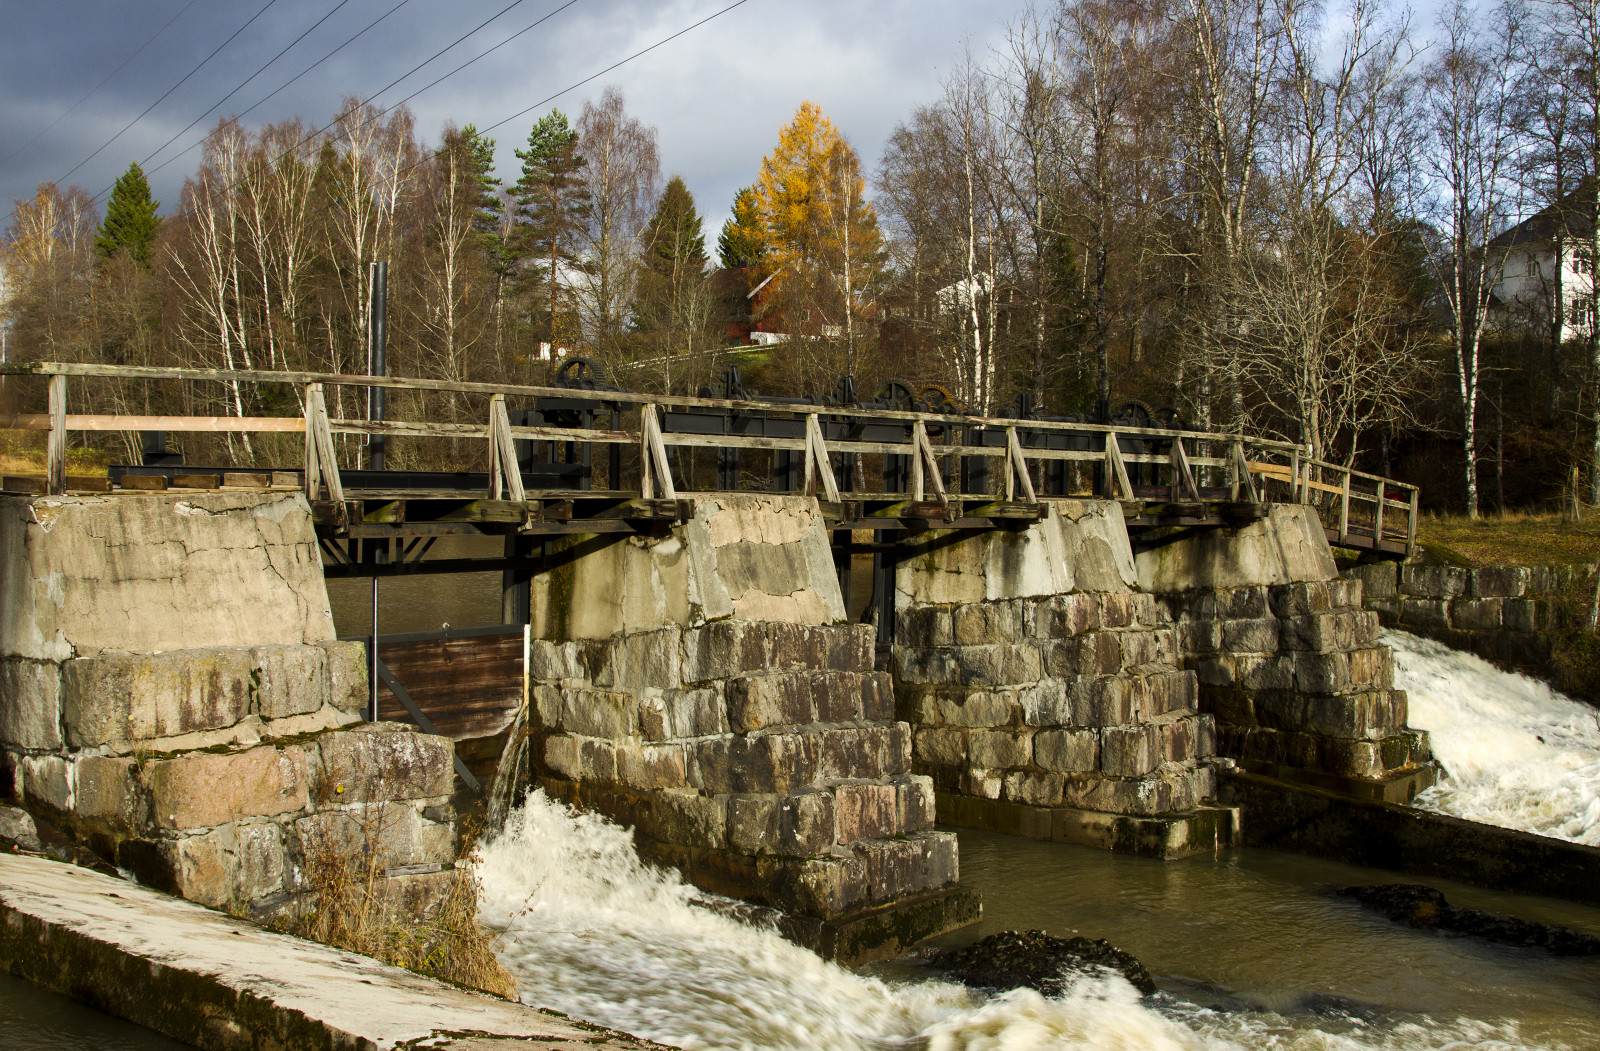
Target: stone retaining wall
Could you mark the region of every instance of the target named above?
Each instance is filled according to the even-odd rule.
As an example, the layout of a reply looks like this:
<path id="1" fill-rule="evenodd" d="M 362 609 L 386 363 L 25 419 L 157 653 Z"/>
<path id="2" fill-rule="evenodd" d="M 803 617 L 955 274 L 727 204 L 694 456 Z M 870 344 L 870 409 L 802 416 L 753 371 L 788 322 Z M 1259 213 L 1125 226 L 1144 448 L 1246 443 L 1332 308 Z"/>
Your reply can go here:
<path id="1" fill-rule="evenodd" d="M 930 775 L 940 794 L 940 816 L 959 823 L 1008 828 L 1035 836 L 1175 857 L 1227 845 L 1235 818 L 1213 813 L 1215 732 L 1211 716 L 1198 713 L 1196 675 L 1180 668 L 1172 617 L 1154 596 L 1139 592 L 1120 507 L 1102 501 L 1054 501 L 1042 521 L 1021 530 L 957 539 L 935 533 L 912 543 L 922 549 L 900 562 L 893 660 L 898 715 L 916 728 L 913 753 L 917 771 Z"/>
<path id="2" fill-rule="evenodd" d="M 1361 583 L 1341 580 L 1314 510 L 1300 505 L 1274 505 L 1264 520 L 1239 528 L 1214 530 L 1140 553 L 1138 561 L 1141 582 L 1159 593 L 1176 624 L 1181 662 L 1198 674 L 1201 708 L 1217 718 L 1218 751 L 1250 769 L 1327 785 L 1346 792 L 1404 801 L 1433 782 L 1434 769 L 1424 733 L 1407 728 L 1405 692 L 1394 689 L 1392 653 L 1378 642 L 1378 615 L 1363 609 Z"/>
<path id="3" fill-rule="evenodd" d="M 310 868 L 330 855 L 376 866 L 381 890 L 420 911 L 449 881 L 454 845 L 452 742 L 395 724 L 362 724 L 368 689 L 363 647 L 334 640 L 308 509 L 299 495 L 214 493 L 187 497 L 0 498 L 0 791 L 142 881 L 207 905 L 267 913 L 290 905 L 310 887 Z"/>
<path id="4" fill-rule="evenodd" d="M 1591 595 L 1598 566 L 1467 567 L 1378 564 L 1352 566 L 1343 575 L 1362 581 L 1367 608 L 1376 611 L 1385 626 L 1397 627 L 1541 677 L 1552 678 L 1552 635 L 1561 628 L 1562 593 L 1576 586 Z"/>
<path id="5" fill-rule="evenodd" d="M 591 806 L 634 828 L 642 852 L 680 868 L 700 887 L 836 925 L 875 910 L 951 895 L 959 879 L 955 836 L 935 830 L 932 782 L 911 772 L 911 728 L 895 719 L 892 682 L 874 669 L 874 628 L 847 623 L 818 506 L 811 498 L 721 497 L 698 500 L 691 519 L 655 538 L 630 538 L 532 581 L 534 641 L 530 651 L 531 719 L 536 782 L 555 796 Z M 942 905 L 920 917 L 909 915 L 882 941 L 850 948 L 855 960 L 890 954 L 957 922 Z"/>

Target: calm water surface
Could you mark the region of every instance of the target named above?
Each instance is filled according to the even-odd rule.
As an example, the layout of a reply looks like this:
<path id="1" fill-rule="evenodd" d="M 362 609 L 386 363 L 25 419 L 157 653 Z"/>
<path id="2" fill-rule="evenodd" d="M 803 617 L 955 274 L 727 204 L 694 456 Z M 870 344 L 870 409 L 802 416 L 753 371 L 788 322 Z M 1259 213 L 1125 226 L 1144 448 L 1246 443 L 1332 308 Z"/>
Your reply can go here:
<path id="1" fill-rule="evenodd" d="M 182 1051 L 190 1046 L 162 1036 L 149 1030 L 96 1010 L 7 974 L 0 974 L 0 1048 L 4 1051 Z"/>
<path id="2" fill-rule="evenodd" d="M 959 833 L 962 882 L 982 890 L 985 915 L 980 925 L 943 939 L 957 945 L 1000 930 L 1040 928 L 1059 936 L 1104 938 L 1141 959 L 1167 993 L 1200 1003 L 1234 1007 L 1252 1005 L 1292 1015 L 1339 1008 L 1325 997 L 1344 999 L 1357 1016 L 1423 1013 L 1437 1019 L 1467 1018 L 1491 1022 L 1514 1021 L 1526 1041 L 1587 1049 L 1600 1048 L 1600 957 L 1574 958 L 1409 929 L 1327 893 L 1336 886 L 1414 881 L 1391 873 L 1268 851 L 1238 850 L 1216 856 L 1164 862 L 965 829 Z M 1455 904 L 1562 925 L 1600 936 L 1600 910 L 1551 899 L 1506 894 L 1430 879 Z"/>

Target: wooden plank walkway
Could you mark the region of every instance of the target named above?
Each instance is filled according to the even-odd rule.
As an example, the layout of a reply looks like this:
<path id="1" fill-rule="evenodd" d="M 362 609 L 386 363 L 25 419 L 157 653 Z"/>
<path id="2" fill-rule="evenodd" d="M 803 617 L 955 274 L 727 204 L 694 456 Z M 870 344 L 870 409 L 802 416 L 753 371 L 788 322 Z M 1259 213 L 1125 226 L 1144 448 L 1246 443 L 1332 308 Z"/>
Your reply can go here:
<path id="1" fill-rule="evenodd" d="M 447 535 L 439 531 L 516 532 L 529 536 L 636 531 L 682 517 L 679 500 L 706 495 L 685 485 L 683 460 L 704 449 L 726 458 L 769 456 L 782 483 L 759 491 L 801 492 L 821 499 L 837 529 L 920 527 L 991 528 L 1036 516 L 1041 500 L 1072 493 L 1122 501 L 1131 529 L 1232 525 L 1251 516 L 1245 509 L 1281 500 L 1316 505 L 1332 543 L 1394 556 L 1415 553 L 1418 487 L 1310 458 L 1302 446 L 1258 436 L 1035 419 L 552 387 L 290 372 L 198 370 L 28 362 L 0 365 L 0 375 L 45 377 L 48 384 L 47 412 L 0 415 L 0 428 L 47 431 L 47 463 L 43 479 L 0 479 L 5 491 L 74 492 L 65 457 L 70 431 L 149 431 L 302 434 L 305 465 L 294 472 L 222 468 L 128 469 L 118 480 L 121 489 L 226 487 L 245 480 L 301 488 L 312 505 L 324 537 L 356 540 Z M 298 391 L 301 417 L 239 417 L 68 413 L 70 392 L 79 385 L 108 381 L 187 385 L 286 384 Z M 483 488 L 346 485 L 338 437 L 374 435 L 484 441 Z M 379 388 L 423 394 L 489 395 L 483 423 L 346 419 L 330 414 L 330 391 Z M 535 445 L 574 451 L 609 450 L 608 490 L 550 488 L 559 464 L 526 464 L 519 449 Z M 663 431 L 663 414 L 690 421 L 696 412 L 778 423 L 779 435 Z M 580 406 L 587 426 L 511 423 L 509 398 L 533 405 Z M 961 481 L 978 478 L 981 491 L 961 492 Z M 1092 495 L 1080 487 L 1085 473 L 1094 481 Z"/>

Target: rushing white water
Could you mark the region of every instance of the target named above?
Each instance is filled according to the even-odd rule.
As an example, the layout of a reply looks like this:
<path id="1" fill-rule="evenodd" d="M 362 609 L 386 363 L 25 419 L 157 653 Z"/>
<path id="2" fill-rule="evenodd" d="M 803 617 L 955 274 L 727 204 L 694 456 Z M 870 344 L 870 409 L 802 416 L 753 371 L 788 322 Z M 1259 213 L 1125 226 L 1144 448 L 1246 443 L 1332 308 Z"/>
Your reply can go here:
<path id="1" fill-rule="evenodd" d="M 518 979 L 522 1000 L 687 1049 L 794 1049 L 798 1051 L 1034 1051 L 1216 1051 L 1270 1047 L 1282 1051 L 1427 1051 L 1473 1048 L 1507 1051 L 1523 1048 L 1514 1028 L 1471 1022 L 1413 1021 L 1381 1028 L 1343 1021 L 1288 1019 L 1273 1014 L 1210 1011 L 1164 998 L 1144 1000 L 1120 977 L 1085 977 L 1055 1000 L 1024 989 L 987 1000 L 958 986 L 936 981 L 894 982 L 850 973 L 786 941 L 769 929 L 736 920 L 674 874 L 640 862 L 626 831 L 594 815 L 579 815 L 534 793 L 479 855 L 483 921 L 501 933 L 500 958 Z"/>
<path id="2" fill-rule="evenodd" d="M 1600 845 L 1600 712 L 1524 675 L 1502 671 L 1478 657 L 1403 632 L 1389 631 L 1382 638 L 1395 652 L 1395 685 L 1408 691 L 1410 726 L 1429 731 L 1433 752 L 1447 772 L 1440 784 L 1417 798 L 1416 806 L 1473 820 L 1591 845 Z"/>

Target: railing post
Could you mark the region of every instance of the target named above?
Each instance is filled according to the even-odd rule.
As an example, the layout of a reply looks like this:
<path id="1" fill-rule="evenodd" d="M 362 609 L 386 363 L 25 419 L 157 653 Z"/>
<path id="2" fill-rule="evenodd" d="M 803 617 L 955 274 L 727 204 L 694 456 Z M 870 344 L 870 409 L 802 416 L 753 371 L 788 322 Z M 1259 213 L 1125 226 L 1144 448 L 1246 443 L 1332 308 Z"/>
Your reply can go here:
<path id="1" fill-rule="evenodd" d="M 1351 493 L 1352 471 L 1346 467 L 1344 474 L 1341 497 L 1341 503 L 1339 533 L 1341 543 L 1347 543 L 1349 535 L 1349 516 Z"/>
<path id="2" fill-rule="evenodd" d="M 48 403 L 50 426 L 47 443 L 47 491 L 52 495 L 63 495 L 66 490 L 67 435 L 65 426 L 66 406 L 66 374 L 57 373 L 50 376 L 48 390 Z"/>
<path id="3" fill-rule="evenodd" d="M 1377 501 L 1376 505 L 1374 529 L 1374 550 L 1379 550 L 1384 537 L 1384 526 L 1386 491 L 1386 480 L 1380 479 L 1376 485 Z"/>
<path id="4" fill-rule="evenodd" d="M 1037 503 L 1037 497 L 1015 427 L 1007 427 L 1007 454 L 1008 466 L 1006 474 L 1006 500 L 1011 501 L 1014 495 L 1016 482 L 1020 480 L 1024 495 L 1028 503 L 1033 504 Z"/>
<path id="5" fill-rule="evenodd" d="M 1114 432 L 1107 432 L 1105 439 L 1106 477 L 1106 497 L 1118 500 L 1117 491 L 1119 487 L 1123 495 L 1121 499 L 1134 499 L 1134 493 L 1122 455 L 1118 435 Z"/>
<path id="6" fill-rule="evenodd" d="M 677 495 L 672 477 L 670 462 L 667 457 L 653 403 L 646 403 L 641 410 L 641 496 L 645 499 L 654 499 L 658 483 L 665 499 L 676 499 Z"/>
<path id="7" fill-rule="evenodd" d="M 320 395 L 320 384 L 310 383 L 304 389 L 304 446 L 305 464 L 303 484 L 304 492 L 308 502 L 315 502 L 320 497 L 320 483 L 314 421 L 314 402 Z"/>
<path id="8" fill-rule="evenodd" d="M 922 455 L 922 446 L 924 427 L 921 419 L 913 422 L 912 437 L 912 501 L 921 503 L 924 499 L 924 465 Z"/>
<path id="9" fill-rule="evenodd" d="M 493 394 L 490 403 L 489 446 L 490 499 L 497 500 L 507 499 L 517 502 L 526 502 L 526 495 L 511 433 L 504 394 Z"/>
<path id="10" fill-rule="evenodd" d="M 318 499 L 324 486 L 328 489 L 328 496 L 338 507 L 336 515 L 341 524 L 344 519 L 344 498 L 331 431 L 321 383 L 307 384 L 305 401 L 306 441 L 306 474 L 305 487 L 308 500 Z"/>
<path id="11" fill-rule="evenodd" d="M 1413 488 L 1411 493 L 1408 512 L 1407 535 L 1407 559 L 1414 558 L 1416 551 L 1419 504 L 1419 489 Z"/>
<path id="12" fill-rule="evenodd" d="M 1299 493 L 1299 484 L 1301 464 L 1300 451 L 1297 447 L 1293 453 L 1291 460 L 1290 496 L 1290 502 L 1298 502 L 1300 498 Z"/>

